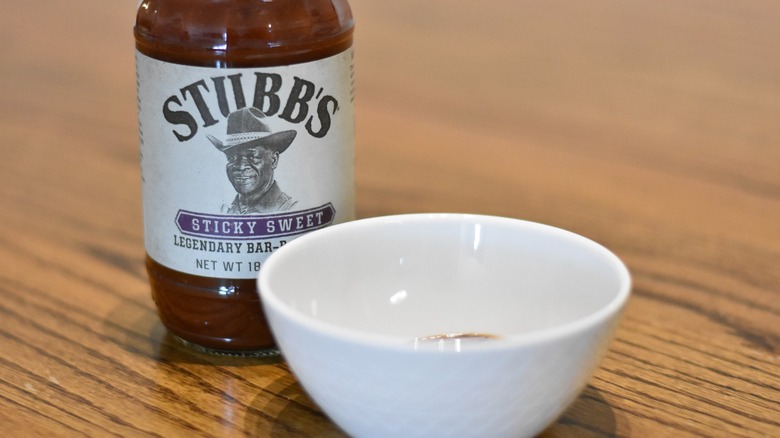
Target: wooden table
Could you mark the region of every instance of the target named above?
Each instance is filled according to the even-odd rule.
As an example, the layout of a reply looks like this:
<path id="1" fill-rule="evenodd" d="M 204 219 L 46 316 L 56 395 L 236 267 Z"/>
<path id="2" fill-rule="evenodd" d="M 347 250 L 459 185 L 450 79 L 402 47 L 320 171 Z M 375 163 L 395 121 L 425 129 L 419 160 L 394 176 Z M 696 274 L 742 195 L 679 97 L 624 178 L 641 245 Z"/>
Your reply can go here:
<path id="1" fill-rule="evenodd" d="M 359 217 L 411 212 L 454 211 L 508 216 L 542 222 L 575 231 L 604 244 L 625 260 L 635 278 L 634 294 L 609 353 L 583 394 L 545 436 L 780 436 L 780 3 L 773 1 L 616 1 L 484 2 L 352 0 L 358 27 L 356 38 L 358 87 L 357 206 Z M 5 2 L 0 20 L 0 131 L 2 135 L 0 182 L 0 430 L 3 436 L 241 436 L 341 436 L 339 431 L 306 396 L 282 360 L 216 358 L 189 351 L 171 339 L 157 318 L 144 271 L 132 29 L 135 1 L 59 1 Z"/>

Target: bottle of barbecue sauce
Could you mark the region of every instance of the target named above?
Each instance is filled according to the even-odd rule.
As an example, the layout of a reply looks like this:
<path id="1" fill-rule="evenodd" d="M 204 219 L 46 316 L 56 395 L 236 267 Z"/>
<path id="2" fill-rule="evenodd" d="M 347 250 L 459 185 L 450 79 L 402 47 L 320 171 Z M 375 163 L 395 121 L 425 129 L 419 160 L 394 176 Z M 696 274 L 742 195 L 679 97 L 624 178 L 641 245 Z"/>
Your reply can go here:
<path id="1" fill-rule="evenodd" d="M 353 19 L 347 0 L 143 0 L 138 10 L 135 27 L 145 249 L 152 294 L 160 317 L 169 332 L 199 350 L 242 355 L 271 355 L 276 347 L 262 310 L 255 279 L 270 253 L 303 234 L 354 218 L 354 192 Z"/>

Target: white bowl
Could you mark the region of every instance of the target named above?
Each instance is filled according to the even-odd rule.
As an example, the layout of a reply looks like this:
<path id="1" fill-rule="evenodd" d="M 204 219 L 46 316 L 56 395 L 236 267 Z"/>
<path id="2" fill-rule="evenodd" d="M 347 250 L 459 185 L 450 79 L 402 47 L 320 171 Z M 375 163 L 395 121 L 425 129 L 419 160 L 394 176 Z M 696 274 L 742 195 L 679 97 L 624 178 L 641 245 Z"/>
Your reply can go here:
<path id="1" fill-rule="evenodd" d="M 349 434 L 357 437 L 532 436 L 544 430 L 578 396 L 606 350 L 630 291 L 630 273 L 613 253 L 589 239 L 553 227 L 509 218 L 454 214 L 415 214 L 366 219 L 337 225 L 302 236 L 276 251 L 262 267 L 258 282 L 261 298 L 279 348 L 303 387 L 330 418 Z"/>

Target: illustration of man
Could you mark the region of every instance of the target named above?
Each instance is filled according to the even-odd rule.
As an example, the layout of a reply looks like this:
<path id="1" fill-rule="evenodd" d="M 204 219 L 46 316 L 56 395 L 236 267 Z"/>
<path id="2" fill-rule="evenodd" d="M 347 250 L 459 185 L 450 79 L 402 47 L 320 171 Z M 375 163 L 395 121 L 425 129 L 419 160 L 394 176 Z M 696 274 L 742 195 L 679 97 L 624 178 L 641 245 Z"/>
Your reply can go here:
<path id="1" fill-rule="evenodd" d="M 290 210 L 297 202 L 281 190 L 274 177 L 274 172 L 278 164 L 280 155 L 289 147 L 296 136 L 296 131 L 290 130 L 273 133 L 264 120 L 266 116 L 259 109 L 250 107 L 241 109 L 229 114 L 227 120 L 227 137 L 223 142 L 210 135 L 206 135 L 217 149 L 225 154 L 227 160 L 226 173 L 237 194 L 232 204 L 223 205 L 222 212 L 229 214 L 259 214 Z"/>

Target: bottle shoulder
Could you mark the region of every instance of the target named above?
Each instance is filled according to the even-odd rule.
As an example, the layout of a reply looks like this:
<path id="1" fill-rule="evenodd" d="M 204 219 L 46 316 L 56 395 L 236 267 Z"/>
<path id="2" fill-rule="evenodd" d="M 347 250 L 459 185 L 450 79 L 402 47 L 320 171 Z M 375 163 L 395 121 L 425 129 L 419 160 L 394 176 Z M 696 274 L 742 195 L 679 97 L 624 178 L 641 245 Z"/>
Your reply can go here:
<path id="1" fill-rule="evenodd" d="M 280 65 L 316 60 L 342 52 L 351 46 L 354 23 L 350 8 L 346 0 L 144 0 L 137 11 L 135 29 L 136 47 L 142 53 L 161 60 L 183 64 L 224 67 Z"/>

